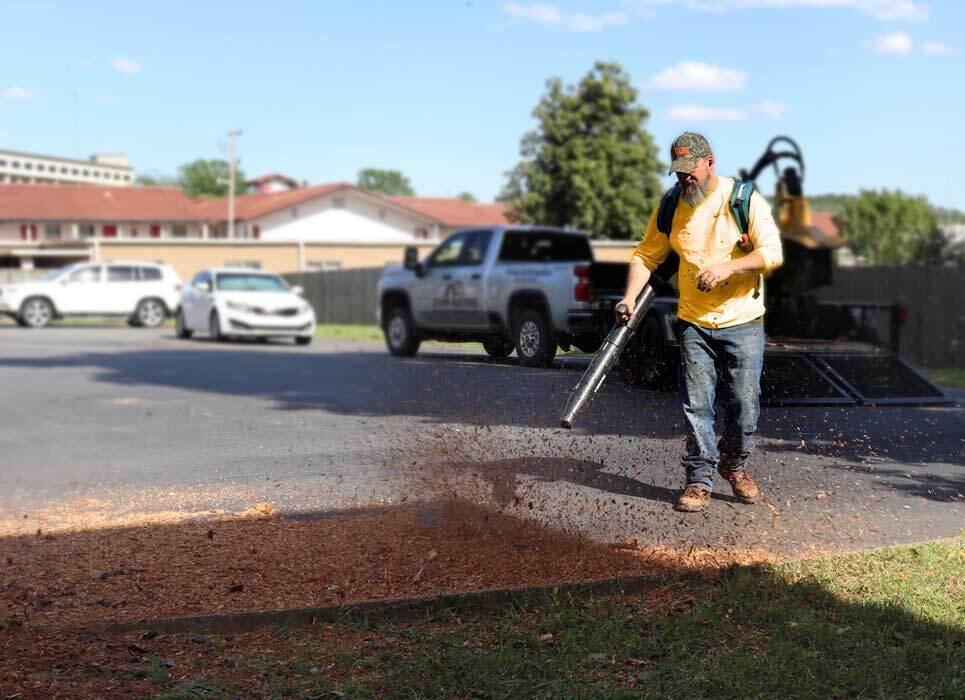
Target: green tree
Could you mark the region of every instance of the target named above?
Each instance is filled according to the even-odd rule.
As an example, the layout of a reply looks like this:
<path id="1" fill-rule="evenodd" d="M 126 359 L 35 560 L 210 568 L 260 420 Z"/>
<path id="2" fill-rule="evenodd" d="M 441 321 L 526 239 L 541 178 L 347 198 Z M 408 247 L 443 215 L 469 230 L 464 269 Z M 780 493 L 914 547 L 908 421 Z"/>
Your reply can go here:
<path id="1" fill-rule="evenodd" d="M 386 170 L 374 168 L 366 168 L 359 171 L 358 175 L 357 184 L 361 188 L 378 192 L 389 195 L 414 196 L 415 192 L 408 178 L 399 171 L 395 170 Z"/>
<path id="2" fill-rule="evenodd" d="M 650 112 L 636 103 L 637 91 L 619 64 L 599 62 L 578 84 L 565 87 L 557 77 L 547 80 L 546 91 L 533 113 L 538 122 L 536 129 L 524 135 L 520 148 L 522 160 L 508 175 L 508 180 L 498 199 L 510 205 L 512 216 L 522 222 L 574 227 L 586 230 L 595 238 L 628 239 L 640 236 L 662 190 L 658 175 L 665 166 L 660 162 L 653 139 L 644 127 Z"/>
<path id="3" fill-rule="evenodd" d="M 899 191 L 880 190 L 876 191 L 861 191 L 859 195 L 847 199 L 841 212 L 834 216 L 834 220 L 854 253 L 870 264 L 879 265 L 926 265 L 943 264 L 947 246 L 946 238 L 940 229 L 933 209 L 925 197 L 907 195 Z"/>
<path id="4" fill-rule="evenodd" d="M 177 179 L 167 175 L 149 174 L 140 174 L 135 179 L 135 184 L 143 186 L 158 187 L 177 187 L 178 183 Z"/>
<path id="5" fill-rule="evenodd" d="M 464 191 L 455 196 L 457 198 L 469 203 L 477 203 L 478 201 L 474 195 L 468 191 Z"/>
<path id="6" fill-rule="evenodd" d="M 228 161 L 217 159 L 198 159 L 180 167 L 177 183 L 184 193 L 192 197 L 220 198 L 228 196 L 229 166 Z M 240 168 L 235 168 L 235 194 L 243 194 L 247 189 L 244 174 Z"/>

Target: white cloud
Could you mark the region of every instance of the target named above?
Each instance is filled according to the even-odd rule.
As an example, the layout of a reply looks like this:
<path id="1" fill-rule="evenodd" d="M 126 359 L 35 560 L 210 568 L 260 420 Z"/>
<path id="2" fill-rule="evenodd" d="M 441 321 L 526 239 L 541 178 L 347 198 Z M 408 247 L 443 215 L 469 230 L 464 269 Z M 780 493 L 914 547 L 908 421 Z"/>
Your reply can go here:
<path id="1" fill-rule="evenodd" d="M 923 47 L 924 54 L 933 55 L 952 55 L 956 53 L 956 50 L 940 42 L 926 42 Z"/>
<path id="2" fill-rule="evenodd" d="M 138 62 L 129 58 L 117 57 L 110 61 L 111 65 L 118 71 L 126 75 L 133 75 L 139 73 L 144 67 Z"/>
<path id="3" fill-rule="evenodd" d="M 752 105 L 755 112 L 771 119 L 780 119 L 787 115 L 789 111 L 788 107 L 784 103 L 768 100 L 763 100 Z"/>
<path id="4" fill-rule="evenodd" d="M 829 9 L 842 8 L 856 10 L 882 21 L 905 20 L 923 21 L 928 18 L 928 6 L 920 0 L 624 0 L 625 4 L 638 8 L 645 14 L 650 14 L 655 6 L 666 5 L 677 5 L 699 11 L 721 12 L 731 9 L 764 8 L 806 8 Z"/>
<path id="5" fill-rule="evenodd" d="M 34 94 L 26 89 L 22 87 L 14 85 L 7 88 L 0 92 L 0 98 L 7 100 L 15 100 L 22 101 L 34 99 Z"/>
<path id="6" fill-rule="evenodd" d="M 737 122 L 746 121 L 747 115 L 744 111 L 736 109 L 717 108 L 695 105 L 682 105 L 671 107 L 667 113 L 667 117 L 672 120 L 677 121 L 700 122 L 722 121 Z"/>
<path id="7" fill-rule="evenodd" d="M 747 81 L 748 75 L 741 71 L 698 62 L 682 62 L 663 71 L 654 76 L 646 87 L 657 89 L 666 90 L 714 91 L 731 91 L 743 89 Z"/>
<path id="8" fill-rule="evenodd" d="M 512 17 L 533 22 L 551 28 L 560 28 L 576 32 L 596 32 L 610 26 L 621 26 L 629 23 L 629 16 L 624 12 L 609 12 L 597 15 L 593 15 L 585 13 L 564 13 L 557 6 L 548 4 L 523 4 L 516 2 L 509 2 L 504 5 L 504 11 Z"/>
<path id="9" fill-rule="evenodd" d="M 876 52 L 882 54 L 907 54 L 912 50 L 913 44 L 912 39 L 906 34 L 902 32 L 897 33 L 877 36 L 871 44 L 871 48 Z"/>

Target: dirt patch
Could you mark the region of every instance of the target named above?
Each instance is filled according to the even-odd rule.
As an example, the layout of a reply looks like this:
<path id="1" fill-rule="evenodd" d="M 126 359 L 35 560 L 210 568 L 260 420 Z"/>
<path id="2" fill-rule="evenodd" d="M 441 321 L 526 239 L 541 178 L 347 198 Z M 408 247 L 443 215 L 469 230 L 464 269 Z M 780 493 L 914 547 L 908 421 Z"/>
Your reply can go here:
<path id="1" fill-rule="evenodd" d="M 614 547 L 595 543 L 461 501 L 446 501 L 424 506 L 348 512 L 299 519 L 257 515 L 185 523 L 21 536 L 0 540 L 0 617 L 9 626 L 36 626 L 130 622 L 150 618 L 249 610 L 267 610 L 624 576 L 674 569 L 710 567 L 765 558 L 758 554 L 695 550 L 687 552 L 642 547 L 633 542 Z"/>

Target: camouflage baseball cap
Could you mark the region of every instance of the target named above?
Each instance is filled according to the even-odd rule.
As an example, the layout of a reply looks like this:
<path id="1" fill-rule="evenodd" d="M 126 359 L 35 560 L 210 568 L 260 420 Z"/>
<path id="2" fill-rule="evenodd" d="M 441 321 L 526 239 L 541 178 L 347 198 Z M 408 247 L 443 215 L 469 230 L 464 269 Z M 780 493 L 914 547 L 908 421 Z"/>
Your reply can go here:
<path id="1" fill-rule="evenodd" d="M 683 132 L 671 145 L 671 163 L 669 174 L 677 172 L 690 173 L 695 169 L 700 158 L 712 155 L 712 149 L 704 136 L 691 132 Z"/>

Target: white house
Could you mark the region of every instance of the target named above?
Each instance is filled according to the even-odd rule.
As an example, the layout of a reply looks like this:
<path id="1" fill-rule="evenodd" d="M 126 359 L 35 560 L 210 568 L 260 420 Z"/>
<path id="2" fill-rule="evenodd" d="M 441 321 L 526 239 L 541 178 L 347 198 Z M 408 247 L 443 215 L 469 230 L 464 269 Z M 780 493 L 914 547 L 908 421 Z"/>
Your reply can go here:
<path id="1" fill-rule="evenodd" d="M 439 240 L 457 227 L 508 224 L 505 208 L 501 205 L 471 203 L 458 199 L 385 196 L 347 183 L 335 183 L 275 192 L 259 192 L 238 197 L 235 201 L 235 237 L 268 241 L 300 241 L 308 243 L 402 243 Z M 211 222 L 211 237 L 227 236 L 228 201 L 223 199 L 199 203 L 198 212 L 206 220 Z"/>

